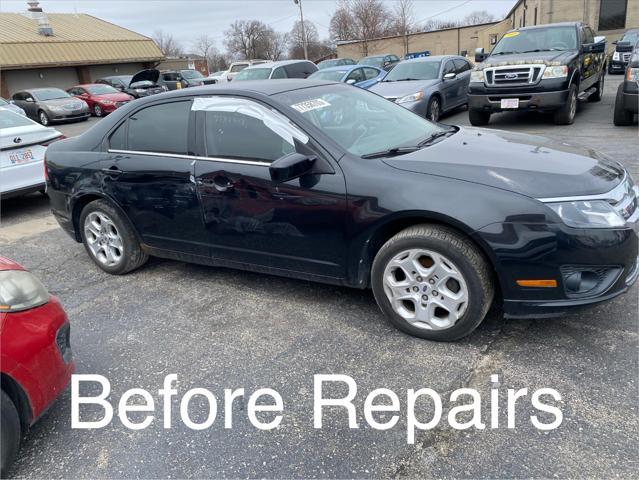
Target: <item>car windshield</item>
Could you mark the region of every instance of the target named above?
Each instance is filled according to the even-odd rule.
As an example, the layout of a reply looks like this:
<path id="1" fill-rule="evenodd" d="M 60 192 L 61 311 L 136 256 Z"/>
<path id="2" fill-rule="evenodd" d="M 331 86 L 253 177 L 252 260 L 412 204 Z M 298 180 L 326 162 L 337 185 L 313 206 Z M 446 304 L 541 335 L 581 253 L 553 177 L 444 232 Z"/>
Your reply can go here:
<path id="1" fill-rule="evenodd" d="M 374 56 L 370 57 L 365 57 L 361 59 L 358 63 L 363 65 L 367 65 L 374 66 L 379 68 L 383 67 L 384 61 L 384 57 L 382 56 Z"/>
<path id="2" fill-rule="evenodd" d="M 182 69 L 181 74 L 183 78 L 190 79 L 203 78 L 203 76 L 199 71 L 193 70 L 183 70 Z"/>
<path id="3" fill-rule="evenodd" d="M 119 93 L 118 90 L 108 85 L 92 85 L 94 86 L 90 86 L 86 87 L 86 89 L 90 94 L 95 95 L 101 95 L 106 94 Z"/>
<path id="4" fill-rule="evenodd" d="M 277 95 L 279 100 L 290 106 L 342 147 L 354 155 L 363 156 L 398 148 L 415 146 L 435 133 L 443 132 L 443 129 L 406 109 L 371 92 L 340 85 L 327 85 L 285 92 Z"/>
<path id="5" fill-rule="evenodd" d="M 335 81 L 339 82 L 347 72 L 347 70 L 332 70 L 328 71 L 324 70 L 319 71 L 314 73 L 307 78 L 317 80 Z"/>
<path id="6" fill-rule="evenodd" d="M 215 72 L 209 75 L 209 76 L 213 77 L 216 76 L 220 76 L 227 72 L 225 71 L 218 71 L 216 72 Z"/>
<path id="7" fill-rule="evenodd" d="M 509 32 L 504 35 L 490 55 L 558 50 L 556 51 L 577 50 L 577 39 L 576 28 L 573 26 L 563 26 L 561 27 L 552 27 L 536 28 Z"/>
<path id="8" fill-rule="evenodd" d="M 248 64 L 239 64 L 231 66 L 230 72 L 234 73 L 239 72 L 240 72 L 248 67 Z"/>
<path id="9" fill-rule="evenodd" d="M 405 62 L 401 62 L 392 69 L 383 80 L 385 82 L 415 80 L 430 80 L 439 78 L 439 74 L 441 62 L 439 61 L 409 61 Z"/>
<path id="10" fill-rule="evenodd" d="M 35 122 L 33 122 L 24 116 L 18 114 L 4 109 L 0 109 L 0 129 L 27 126 L 33 126 Z"/>
<path id="11" fill-rule="evenodd" d="M 39 101 L 45 101 L 49 100 L 66 98 L 70 98 L 70 95 L 66 92 L 60 89 L 52 88 L 48 89 L 43 89 L 32 92 L 33 96 Z"/>
<path id="12" fill-rule="evenodd" d="M 271 68 L 247 68 L 238 73 L 234 79 L 234 81 L 253 80 L 259 80 L 268 79 L 271 72 Z"/>
<path id="13" fill-rule="evenodd" d="M 639 32 L 628 32 L 622 37 L 621 42 L 628 42 L 634 45 L 635 44 L 639 41 Z"/>
<path id="14" fill-rule="evenodd" d="M 318 63 L 317 65 L 319 69 L 327 68 L 335 66 L 338 66 L 343 64 L 341 60 L 337 59 L 333 59 L 331 60 L 326 60 Z"/>

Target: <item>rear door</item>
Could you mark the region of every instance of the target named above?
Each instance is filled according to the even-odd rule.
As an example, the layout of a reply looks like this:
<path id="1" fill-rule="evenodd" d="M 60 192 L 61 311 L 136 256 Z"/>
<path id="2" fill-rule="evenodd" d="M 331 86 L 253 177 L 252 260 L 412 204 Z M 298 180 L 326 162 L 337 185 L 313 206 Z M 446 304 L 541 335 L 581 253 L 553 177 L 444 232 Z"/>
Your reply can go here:
<path id="1" fill-rule="evenodd" d="M 462 105 L 467 103 L 467 93 L 470 80 L 470 74 L 471 66 L 466 60 L 459 58 L 453 60 L 454 62 L 457 76 L 455 80 L 457 81 L 456 102 L 456 106 Z"/>
<path id="2" fill-rule="evenodd" d="M 441 84 L 441 89 L 443 97 L 443 110 L 448 110 L 456 105 L 459 87 L 459 83 L 456 78 L 451 80 L 444 80 L 444 76 L 449 73 L 456 73 L 456 68 L 453 60 L 451 59 L 445 61 L 440 74 Z"/>
<path id="3" fill-rule="evenodd" d="M 191 99 L 172 99 L 168 101 L 147 106 L 133 113 L 113 130 L 108 139 L 108 156 L 100 165 L 104 192 L 114 199 L 127 215 L 146 244 L 153 247 L 177 252 L 208 256 L 208 251 L 199 209 L 193 177 L 195 158 L 192 154 L 193 148 Z"/>
<path id="4" fill-rule="evenodd" d="M 263 104 L 251 99 L 235 97 L 221 96 L 204 99 L 197 109 L 197 130 L 203 150 L 195 165 L 195 178 L 212 257 L 239 265 L 250 264 L 264 268 L 332 278 L 344 278 L 345 272 L 347 243 L 345 238 L 346 212 L 345 182 L 339 166 L 313 145 L 310 139 L 283 116 Z M 330 173 L 303 176 L 297 179 L 278 184 L 271 180 L 269 166 L 275 159 L 296 152 L 314 155 L 329 168 Z"/>

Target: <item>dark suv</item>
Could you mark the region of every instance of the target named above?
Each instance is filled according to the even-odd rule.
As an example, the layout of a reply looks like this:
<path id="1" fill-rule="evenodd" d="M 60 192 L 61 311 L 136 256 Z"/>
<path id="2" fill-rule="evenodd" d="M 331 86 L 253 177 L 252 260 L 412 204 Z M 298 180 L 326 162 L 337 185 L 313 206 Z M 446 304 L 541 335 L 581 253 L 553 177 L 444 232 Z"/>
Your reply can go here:
<path id="1" fill-rule="evenodd" d="M 624 126 L 632 124 L 635 114 L 639 113 L 639 42 L 637 42 L 628 63 L 624 81 L 618 87 L 615 104 L 614 115 L 614 124 L 618 126 Z"/>
<path id="2" fill-rule="evenodd" d="M 596 102 L 601 100 L 604 86 L 606 37 L 596 37 L 588 25 L 578 22 L 561 23 L 521 28 L 507 32 L 489 55 L 485 55 L 482 48 L 476 51 L 475 61 L 479 63 L 471 74 L 469 89 L 469 117 L 473 126 L 487 125 L 492 113 L 510 110 L 528 110 L 553 111 L 555 124 L 572 124 L 576 113 L 578 98 Z"/>
<path id="3" fill-rule="evenodd" d="M 608 69 L 609 73 L 623 73 L 627 66 L 632 55 L 635 45 L 639 40 L 639 29 L 634 29 L 632 30 L 628 30 L 618 42 L 613 42 L 615 45 L 615 49 L 609 62 Z"/>

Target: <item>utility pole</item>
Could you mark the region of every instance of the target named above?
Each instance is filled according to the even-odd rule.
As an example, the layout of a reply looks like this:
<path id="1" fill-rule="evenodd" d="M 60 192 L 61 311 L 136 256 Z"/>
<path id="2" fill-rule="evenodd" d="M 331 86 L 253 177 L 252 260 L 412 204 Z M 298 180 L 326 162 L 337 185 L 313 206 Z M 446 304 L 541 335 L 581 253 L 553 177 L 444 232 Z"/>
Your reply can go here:
<path id="1" fill-rule="evenodd" d="M 293 0 L 295 4 L 299 6 L 301 22 L 301 29 L 302 39 L 304 54 L 304 58 L 308 61 L 307 41 L 304 21 L 302 5 L 302 0 Z"/>

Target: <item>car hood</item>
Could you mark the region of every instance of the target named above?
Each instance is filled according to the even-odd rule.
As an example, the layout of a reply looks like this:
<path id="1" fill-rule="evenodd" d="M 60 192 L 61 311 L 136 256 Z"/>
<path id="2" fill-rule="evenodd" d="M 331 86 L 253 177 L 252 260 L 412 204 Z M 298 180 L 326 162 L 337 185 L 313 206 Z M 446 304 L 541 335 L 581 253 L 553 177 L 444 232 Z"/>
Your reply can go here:
<path id="1" fill-rule="evenodd" d="M 157 84 L 160 75 L 160 71 L 156 69 L 147 69 L 138 72 L 134 74 L 130 81 L 129 85 L 139 82 L 144 81 L 150 81 Z"/>
<path id="2" fill-rule="evenodd" d="M 412 153 L 383 160 L 386 164 L 401 170 L 452 178 L 499 188 L 535 198 L 549 198 L 601 194 L 611 190 L 623 180 L 624 171 L 620 164 L 607 159 L 594 150 L 577 147 L 543 137 L 502 131 L 471 128 L 461 128 L 457 133 L 440 142 Z"/>
<path id="3" fill-rule="evenodd" d="M 522 53 L 505 55 L 491 55 L 479 65 L 480 68 L 485 67 L 506 66 L 513 65 L 530 64 L 561 65 L 566 64 L 571 58 L 577 55 L 576 51 L 545 51 L 539 52 Z"/>
<path id="4" fill-rule="evenodd" d="M 368 90 L 385 97 L 396 97 L 398 98 L 402 96 L 409 95 L 433 86 L 440 82 L 437 79 L 433 80 L 405 81 L 383 81 L 378 83 Z"/>
<path id="5" fill-rule="evenodd" d="M 76 105 L 72 108 L 81 108 L 87 104 L 83 101 L 74 97 L 68 98 L 52 99 L 50 100 L 38 101 L 39 104 L 45 106 L 67 106 Z"/>
<path id="6" fill-rule="evenodd" d="M 131 96 L 127 94 L 123 93 L 110 93 L 108 94 L 92 95 L 93 98 L 98 101 L 105 100 L 109 100 L 114 102 L 118 102 L 131 100 Z"/>

